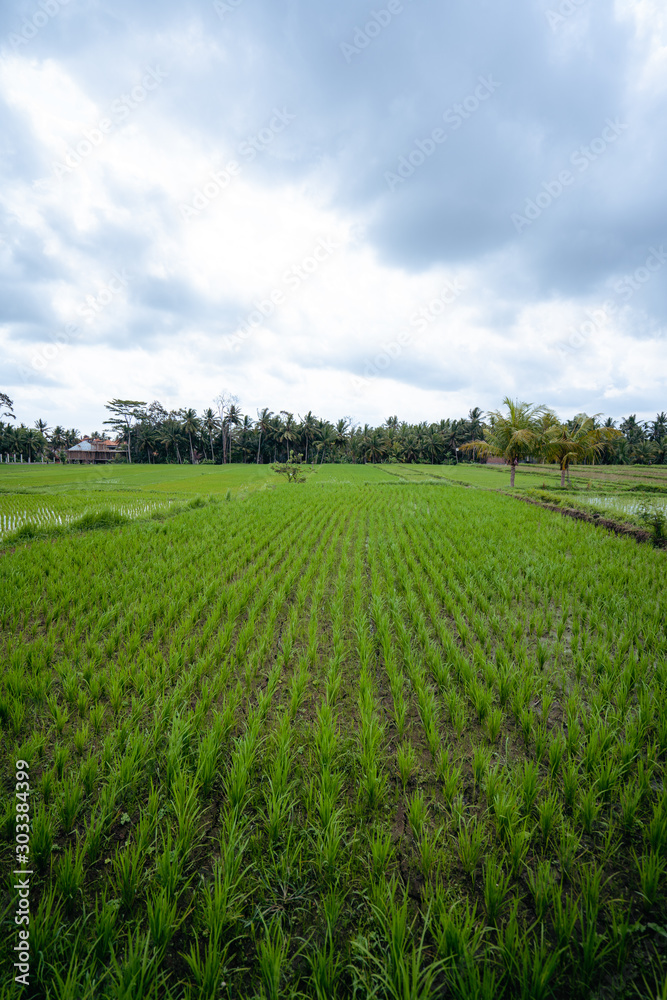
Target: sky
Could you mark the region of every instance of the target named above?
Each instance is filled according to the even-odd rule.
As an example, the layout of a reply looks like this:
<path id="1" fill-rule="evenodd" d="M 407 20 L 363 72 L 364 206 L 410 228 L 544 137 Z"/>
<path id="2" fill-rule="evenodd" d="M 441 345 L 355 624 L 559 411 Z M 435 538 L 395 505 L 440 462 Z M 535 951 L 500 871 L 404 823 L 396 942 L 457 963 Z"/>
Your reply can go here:
<path id="1" fill-rule="evenodd" d="M 112 397 L 204 410 L 222 390 L 238 395 L 241 410 L 255 419 L 258 407 L 378 424 L 393 414 L 406 421 L 432 421 L 500 407 L 504 396 L 550 405 L 562 418 L 581 411 L 649 419 L 667 407 L 667 32 L 664 0 L 283 0 L 6 0 L 0 11 L 0 388 L 14 400 L 17 421 L 100 430 Z"/>

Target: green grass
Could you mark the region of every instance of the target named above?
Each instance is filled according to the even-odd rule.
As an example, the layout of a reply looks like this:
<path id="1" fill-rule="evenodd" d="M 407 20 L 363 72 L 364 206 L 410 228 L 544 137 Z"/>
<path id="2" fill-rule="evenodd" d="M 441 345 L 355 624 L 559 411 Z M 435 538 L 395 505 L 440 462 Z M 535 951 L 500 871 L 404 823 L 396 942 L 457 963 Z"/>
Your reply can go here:
<path id="1" fill-rule="evenodd" d="M 304 485 L 288 485 L 266 467 L 207 467 L 220 488 L 200 489 L 195 468 L 113 468 L 123 487 L 150 497 L 159 476 L 182 485 L 171 513 L 120 520 L 102 490 L 85 526 L 16 546 L 0 560 L 0 760 L 4 792 L 0 816 L 0 862 L 7 873 L 15 868 L 15 762 L 26 760 L 31 792 L 31 986 L 23 996 L 127 998 L 264 997 L 629 997 L 660 975 L 667 910 L 665 871 L 667 844 L 667 703 L 667 571 L 663 552 L 486 489 L 465 489 L 453 475 L 506 476 L 498 468 L 319 466 Z M 41 469 L 38 493 L 55 485 L 74 513 L 89 470 Z M 11 969 L 16 901 L 7 877 L 0 891 L 0 962 Z"/>

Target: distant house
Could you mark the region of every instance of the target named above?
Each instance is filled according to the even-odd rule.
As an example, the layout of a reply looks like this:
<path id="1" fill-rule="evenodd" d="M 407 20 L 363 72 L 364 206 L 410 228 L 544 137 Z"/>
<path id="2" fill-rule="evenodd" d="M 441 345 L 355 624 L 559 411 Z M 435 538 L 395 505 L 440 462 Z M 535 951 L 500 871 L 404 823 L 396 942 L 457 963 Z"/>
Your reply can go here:
<path id="1" fill-rule="evenodd" d="M 493 456 L 489 455 L 486 460 L 487 464 L 499 464 L 503 465 L 506 464 L 506 460 L 501 456 Z"/>
<path id="2" fill-rule="evenodd" d="M 90 464 L 107 463 L 113 461 L 119 447 L 119 442 L 84 437 L 80 442 L 67 450 L 67 456 L 68 462 Z"/>

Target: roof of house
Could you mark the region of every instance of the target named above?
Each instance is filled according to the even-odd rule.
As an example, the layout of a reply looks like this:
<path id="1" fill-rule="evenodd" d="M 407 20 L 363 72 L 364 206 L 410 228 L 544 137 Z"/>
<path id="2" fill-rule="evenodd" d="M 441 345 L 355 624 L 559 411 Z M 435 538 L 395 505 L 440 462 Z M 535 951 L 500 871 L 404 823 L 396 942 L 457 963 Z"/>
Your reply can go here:
<path id="1" fill-rule="evenodd" d="M 68 451 L 79 451 L 84 452 L 104 450 L 110 447 L 114 448 L 118 446 L 118 441 L 104 441 L 100 439 L 83 439 L 82 441 L 68 449 Z"/>

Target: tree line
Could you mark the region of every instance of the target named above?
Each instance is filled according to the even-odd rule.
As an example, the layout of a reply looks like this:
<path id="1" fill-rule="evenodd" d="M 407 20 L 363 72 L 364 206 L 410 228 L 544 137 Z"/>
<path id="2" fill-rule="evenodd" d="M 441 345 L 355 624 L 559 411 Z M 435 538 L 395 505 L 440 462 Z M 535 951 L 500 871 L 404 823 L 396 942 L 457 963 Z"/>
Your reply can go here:
<path id="1" fill-rule="evenodd" d="M 444 418 L 437 422 L 408 423 L 390 415 L 380 426 L 357 425 L 347 416 L 333 422 L 314 415 L 311 410 L 302 417 L 284 409 L 275 413 L 265 406 L 252 418 L 241 410 L 238 398 L 226 392 L 217 397 L 213 405 L 199 413 L 193 408 L 168 410 L 159 402 L 115 399 L 107 402 L 108 418 L 102 425 L 110 430 L 94 431 L 87 437 L 121 442 L 117 460 L 135 463 L 267 463 L 287 460 L 292 453 L 308 463 L 347 462 L 394 462 L 440 464 L 460 462 L 485 462 L 490 454 L 500 455 L 511 464 L 529 457 L 559 462 L 563 471 L 573 462 L 597 462 L 605 464 L 667 464 L 667 413 L 658 413 L 653 421 L 640 421 L 633 414 L 616 424 L 612 419 L 579 414 L 562 423 L 547 406 L 536 406 L 505 399 L 504 410 L 486 412 L 476 406 L 462 419 Z M 1 415 L 10 419 L 0 423 L 0 451 L 4 461 L 66 460 L 66 450 L 83 438 L 77 428 L 50 427 L 39 418 L 32 428 L 15 424 L 11 399 L 0 392 Z"/>

